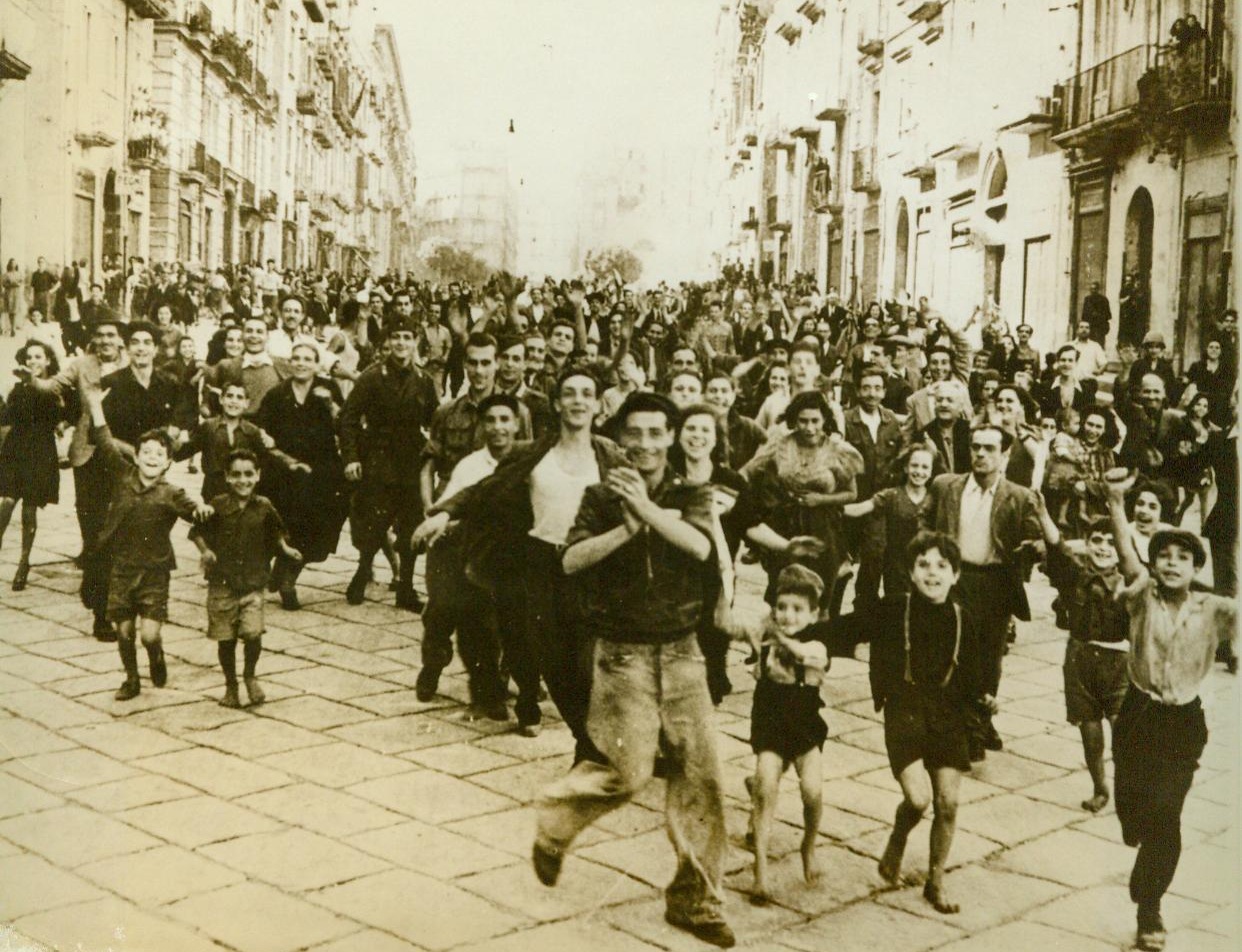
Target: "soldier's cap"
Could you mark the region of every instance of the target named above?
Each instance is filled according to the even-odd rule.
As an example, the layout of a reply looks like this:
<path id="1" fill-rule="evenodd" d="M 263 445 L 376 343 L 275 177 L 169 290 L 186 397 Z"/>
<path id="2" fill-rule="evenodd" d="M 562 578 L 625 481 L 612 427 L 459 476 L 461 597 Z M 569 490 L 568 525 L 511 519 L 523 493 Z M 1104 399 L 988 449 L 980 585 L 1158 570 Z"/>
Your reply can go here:
<path id="1" fill-rule="evenodd" d="M 1194 564 L 1197 569 L 1203 567 L 1206 561 L 1206 552 L 1200 538 L 1188 530 L 1177 528 L 1157 530 L 1150 539 L 1149 551 L 1153 562 L 1161 550 L 1168 544 L 1176 544 L 1191 551 Z"/>
<path id="2" fill-rule="evenodd" d="M 398 332 L 407 332 L 416 336 L 419 332 L 418 322 L 413 314 L 407 317 L 394 312 L 385 318 L 385 332 L 389 337 Z"/>
<path id="3" fill-rule="evenodd" d="M 776 595 L 787 594 L 800 594 L 808 597 L 813 606 L 817 606 L 823 594 L 825 584 L 819 574 L 799 564 L 791 564 L 782 569 L 778 577 L 776 589 Z"/>

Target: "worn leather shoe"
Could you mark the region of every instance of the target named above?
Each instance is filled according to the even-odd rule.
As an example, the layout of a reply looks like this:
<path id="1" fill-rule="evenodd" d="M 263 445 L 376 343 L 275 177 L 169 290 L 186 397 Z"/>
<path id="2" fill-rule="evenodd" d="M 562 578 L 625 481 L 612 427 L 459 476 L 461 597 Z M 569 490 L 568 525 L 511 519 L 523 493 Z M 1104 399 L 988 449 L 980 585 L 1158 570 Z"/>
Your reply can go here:
<path id="1" fill-rule="evenodd" d="M 722 920 L 695 921 L 682 914 L 675 913 L 671 911 L 666 911 L 665 918 L 669 924 L 686 931 L 703 941 L 721 948 L 732 948 L 736 943 L 736 938 L 730 926 Z"/>
<path id="2" fill-rule="evenodd" d="M 345 597 L 348 604 L 353 605 L 361 605 L 365 599 L 367 580 L 368 582 L 367 574 L 360 569 L 353 577 L 346 590 Z"/>
<path id="3" fill-rule="evenodd" d="M 135 677 L 128 677 L 117 691 L 114 698 L 119 701 L 127 701 L 137 697 L 140 693 L 140 681 Z"/>
<path id="4" fill-rule="evenodd" d="M 555 886 L 559 878 L 563 862 L 563 853 L 548 847 L 543 846 L 536 841 L 532 850 L 532 864 L 537 877 L 542 884 L 549 887 Z"/>

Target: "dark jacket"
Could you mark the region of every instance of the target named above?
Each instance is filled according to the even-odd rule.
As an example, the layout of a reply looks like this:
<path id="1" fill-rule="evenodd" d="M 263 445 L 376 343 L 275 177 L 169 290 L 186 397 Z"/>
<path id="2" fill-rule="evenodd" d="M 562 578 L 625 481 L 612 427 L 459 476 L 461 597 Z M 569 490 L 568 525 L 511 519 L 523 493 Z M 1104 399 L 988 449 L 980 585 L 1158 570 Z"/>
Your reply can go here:
<path id="1" fill-rule="evenodd" d="M 422 455 L 425 444 L 424 429 L 429 428 L 438 403 L 432 378 L 416 367 L 403 368 L 390 361 L 369 367 L 358 378 L 346 401 L 339 418 L 340 451 L 344 465 L 361 462 L 363 479 L 385 485 L 399 484 L 417 486 Z"/>
<path id="2" fill-rule="evenodd" d="M 530 444 L 516 448 L 505 457 L 491 476 L 445 500 L 438 501 L 428 512 L 445 511 L 452 519 L 462 521 L 458 531 L 465 556 L 467 578 L 480 587 L 493 591 L 506 580 L 518 578 L 514 568 L 524 550 L 524 541 L 535 521 L 530 499 L 530 476 L 537 465 L 559 441 L 559 432 L 554 432 Z M 592 435 L 591 440 L 602 480 L 611 468 L 629 464 L 617 444 L 603 437 Z"/>
<path id="3" fill-rule="evenodd" d="M 1037 385 L 1035 395 L 1042 414 L 1046 416 L 1053 416 L 1064 407 L 1060 385 L 1055 380 L 1049 383 Z M 1098 384 L 1095 379 L 1089 378 L 1077 382 L 1074 390 L 1070 407 L 1081 414 L 1087 408 L 1095 403 Z"/>
<path id="4" fill-rule="evenodd" d="M 915 442 L 930 442 L 936 449 L 940 456 L 943 465 L 947 467 L 951 464 L 953 473 L 968 473 L 970 469 L 970 422 L 962 417 L 954 421 L 952 437 L 953 445 L 950 453 L 937 423 L 930 424 L 915 435 Z"/>
<path id="5" fill-rule="evenodd" d="M 137 438 L 149 430 L 171 426 L 187 429 L 192 427 L 197 417 L 195 409 L 175 380 L 157 370 L 153 370 L 148 387 L 144 387 L 138 381 L 131 367 L 126 367 L 101 377 L 101 387 L 107 394 L 102 404 L 112 437 L 136 447 Z"/>
<path id="6" fill-rule="evenodd" d="M 901 424 L 891 410 L 881 407 L 877 438 L 873 441 L 870 430 L 862 419 L 860 410 L 856 405 L 844 413 L 844 439 L 862 454 L 864 470 L 857 478 L 858 500 L 868 500 L 876 491 L 894 484 L 893 466 L 902 451 L 903 439 Z"/>

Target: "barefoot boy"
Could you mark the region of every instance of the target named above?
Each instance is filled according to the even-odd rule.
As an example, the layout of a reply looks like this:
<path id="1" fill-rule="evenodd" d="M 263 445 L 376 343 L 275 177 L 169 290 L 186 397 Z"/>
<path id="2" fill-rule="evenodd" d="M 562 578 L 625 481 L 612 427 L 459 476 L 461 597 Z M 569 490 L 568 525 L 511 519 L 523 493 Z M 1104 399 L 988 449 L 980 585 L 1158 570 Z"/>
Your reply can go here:
<path id="1" fill-rule="evenodd" d="M 962 571 L 958 545 L 944 533 L 920 531 L 909 544 L 908 553 L 912 586 L 908 593 L 885 597 L 875 609 L 842 617 L 832 624 L 851 632 L 856 641 L 871 641 L 870 678 L 875 708 L 884 712 L 885 744 L 893 773 L 902 789 L 903 799 L 896 811 L 893 829 L 879 864 L 880 875 L 895 885 L 901 882 L 901 864 L 908 837 L 931 804 L 935 814 L 930 833 L 929 870 L 923 896 L 939 912 L 952 915 L 961 908 L 949 899 L 944 884 L 945 868 L 955 831 L 960 778 L 971 767 L 969 717 L 974 712 L 996 713 L 995 701 L 986 691 L 985 662 L 977 625 L 971 613 L 949 596 Z"/>
<path id="2" fill-rule="evenodd" d="M 212 499 L 213 515 L 189 534 L 200 551 L 204 573 L 209 581 L 207 600 L 209 637 L 218 642 L 218 656 L 227 686 L 220 706 L 240 708 L 236 674 L 236 644 L 239 637 L 244 645 L 243 677 L 250 705 L 260 705 L 265 698 L 256 678 L 256 665 L 261 652 L 261 637 L 264 631 L 264 597 L 273 557 L 279 553 L 292 563 L 301 562 L 301 553 L 287 544 L 284 525 L 270 501 L 254 492 L 261 476 L 257 456 L 249 450 L 234 450 L 227 458 L 225 476 L 228 492 Z"/>
<path id="3" fill-rule="evenodd" d="M 1114 593 L 1122 582 L 1118 551 L 1110 519 L 1100 516 L 1087 523 L 1085 540 L 1065 540 L 1039 495 L 1038 512 L 1048 548 L 1049 565 L 1069 629 L 1064 666 L 1064 689 L 1068 723 L 1079 727 L 1087 766 L 1093 783 L 1093 796 L 1080 805 L 1094 814 L 1106 805 L 1111 797 L 1105 772 L 1104 719 L 1114 726 L 1127 692 L 1128 630 L 1129 620 L 1124 606 L 1118 603 Z"/>
<path id="4" fill-rule="evenodd" d="M 148 655 L 152 683 L 158 688 L 166 685 L 167 671 L 161 640 L 161 627 L 167 616 L 169 577 L 175 562 L 169 535 L 177 519 L 204 519 L 211 514 L 210 506 L 196 505 L 184 491 L 167 483 L 164 478 L 171 462 L 172 440 L 164 430 L 151 430 L 139 436 L 134 452 L 134 463 L 128 460 L 111 435 L 104 415 L 102 392 L 96 384 L 83 388 L 92 423 L 92 439 L 104 459 L 112 480 L 111 502 L 98 540 L 112 552 L 106 617 L 117 626 L 118 648 L 127 677 L 115 695 L 118 701 L 130 700 L 140 693 L 135 636 L 140 636 Z"/>
<path id="5" fill-rule="evenodd" d="M 1229 598 L 1191 590 L 1192 580 L 1207 558 L 1202 541 L 1190 531 L 1172 528 L 1155 531 L 1150 542 L 1151 570 L 1144 568 L 1130 544 L 1124 505 L 1125 494 L 1135 480 L 1122 469 L 1104 474 L 1109 492 L 1109 511 L 1127 585 L 1118 595 L 1130 616 L 1129 690 L 1116 722 L 1113 743 L 1116 808 L 1125 844 L 1139 847 L 1129 882 L 1130 897 L 1137 906 L 1137 948 L 1151 952 L 1164 949 L 1166 934 L 1161 914 L 1161 899 L 1173 881 L 1181 850 L 1180 816 L 1208 735 L 1199 693 L 1212 667 L 1218 645 L 1234 637 L 1237 605 Z"/>

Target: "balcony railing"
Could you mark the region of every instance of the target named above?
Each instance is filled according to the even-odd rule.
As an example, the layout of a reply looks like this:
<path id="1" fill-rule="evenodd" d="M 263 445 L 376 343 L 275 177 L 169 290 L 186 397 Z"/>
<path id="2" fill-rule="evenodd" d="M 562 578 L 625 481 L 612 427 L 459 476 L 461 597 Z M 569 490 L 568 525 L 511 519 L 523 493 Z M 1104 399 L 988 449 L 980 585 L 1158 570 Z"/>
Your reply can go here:
<path id="1" fill-rule="evenodd" d="M 244 178 L 241 183 L 241 203 L 244 208 L 256 208 L 256 189 L 253 181 Z"/>
<path id="2" fill-rule="evenodd" d="M 1231 52 L 1225 34 L 1215 38 L 1206 34 L 1183 44 L 1173 44 L 1160 50 L 1160 72 L 1172 109 L 1218 105 L 1228 108 L 1232 92 Z"/>
<path id="3" fill-rule="evenodd" d="M 880 187 L 875 168 L 876 150 L 874 145 L 853 150 L 851 155 L 852 163 L 851 187 L 853 191 L 862 192 L 871 192 L 878 191 Z"/>
<path id="4" fill-rule="evenodd" d="M 1157 47 L 1149 44 L 1143 44 L 1112 57 L 1082 72 L 1068 80 L 1065 85 L 1065 102 L 1059 125 L 1054 128 L 1054 134 L 1068 133 L 1090 125 L 1118 119 L 1128 114 L 1139 101 L 1139 79 L 1155 62 Z"/>
<path id="5" fill-rule="evenodd" d="M 148 135 L 138 138 L 131 138 L 127 143 L 128 158 L 131 165 L 136 168 L 151 168 L 163 162 L 166 156 L 167 148 L 164 143 L 152 136 Z"/>
<path id="6" fill-rule="evenodd" d="M 126 5 L 137 17 L 145 19 L 165 19 L 168 15 L 168 4 L 159 0 L 125 0 Z"/>
<path id="7" fill-rule="evenodd" d="M 318 98 L 314 89 L 304 86 L 299 89 L 296 100 L 297 110 L 300 114 L 313 116 L 318 114 Z"/>

